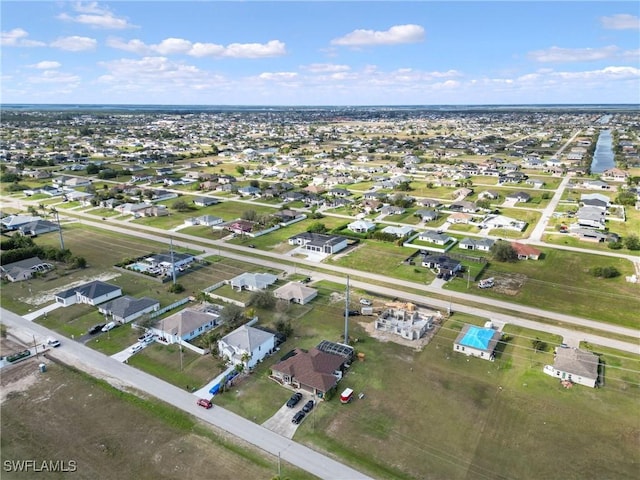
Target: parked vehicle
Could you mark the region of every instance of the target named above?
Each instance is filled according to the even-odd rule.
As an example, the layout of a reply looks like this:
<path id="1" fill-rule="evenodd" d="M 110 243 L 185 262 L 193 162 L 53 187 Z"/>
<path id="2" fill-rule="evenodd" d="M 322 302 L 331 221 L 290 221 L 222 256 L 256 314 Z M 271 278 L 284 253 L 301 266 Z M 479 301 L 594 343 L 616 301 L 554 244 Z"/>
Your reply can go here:
<path id="1" fill-rule="evenodd" d="M 142 344 L 138 343 L 137 343 L 130 347 L 129 352 L 132 354 L 134 354 L 140 351 L 144 348 Z"/>
<path id="2" fill-rule="evenodd" d="M 213 407 L 213 405 L 211 401 L 207 399 L 198 399 L 197 401 L 197 405 L 207 409 L 209 409 Z"/>
<path id="3" fill-rule="evenodd" d="M 27 349 L 20 352 L 10 355 L 6 357 L 6 361 L 11 363 L 27 357 L 31 355 L 31 351 Z"/>
<path id="4" fill-rule="evenodd" d="M 105 324 L 104 323 L 100 323 L 93 326 L 88 330 L 88 334 L 95 334 L 101 331 L 104 326 L 105 328 Z"/>
<path id="5" fill-rule="evenodd" d="M 341 403 L 345 404 L 350 402 L 352 400 L 354 391 L 350 388 L 346 388 L 341 394 L 340 399 Z"/>
<path id="6" fill-rule="evenodd" d="M 372 302 L 369 300 L 361 297 L 360 302 L 361 305 L 370 306 L 372 305 Z"/>
<path id="7" fill-rule="evenodd" d="M 286 405 L 287 407 L 292 408 L 296 406 L 299 403 L 302 398 L 302 394 L 298 392 L 295 392 L 290 398 L 287 402 Z"/>
<path id="8" fill-rule="evenodd" d="M 494 278 L 489 278 L 481 280 L 480 281 L 478 284 L 478 287 L 482 289 L 488 288 L 492 288 L 494 285 Z"/>
<path id="9" fill-rule="evenodd" d="M 117 325 L 117 323 L 113 321 L 111 321 L 104 325 L 101 330 L 103 332 L 107 332 L 116 327 Z"/>
<path id="10" fill-rule="evenodd" d="M 314 400 L 310 400 L 306 402 L 302 409 L 303 412 L 308 413 L 314 408 L 315 404 Z"/>
<path id="11" fill-rule="evenodd" d="M 300 424 L 300 422 L 304 419 L 305 415 L 306 415 L 304 411 L 300 410 L 294 415 L 292 419 L 292 423 L 296 424 Z"/>
<path id="12" fill-rule="evenodd" d="M 58 339 L 51 337 L 47 339 L 47 345 L 51 347 L 58 347 L 62 344 L 61 343 Z"/>
<path id="13" fill-rule="evenodd" d="M 146 331 L 142 336 L 138 337 L 138 341 L 141 342 L 148 342 L 153 339 L 154 335 L 153 332 L 149 331 Z"/>

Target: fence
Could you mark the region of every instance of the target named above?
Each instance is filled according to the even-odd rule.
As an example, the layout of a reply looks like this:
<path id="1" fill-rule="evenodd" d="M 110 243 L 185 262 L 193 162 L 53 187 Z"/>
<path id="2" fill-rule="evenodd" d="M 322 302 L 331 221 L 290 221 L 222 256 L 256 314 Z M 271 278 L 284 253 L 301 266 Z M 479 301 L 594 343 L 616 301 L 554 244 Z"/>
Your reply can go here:
<path id="1" fill-rule="evenodd" d="M 175 302 L 174 303 L 156 311 L 152 312 L 149 316 L 151 318 L 155 318 L 160 315 L 164 314 L 166 312 L 184 304 L 190 301 L 189 297 L 188 297 Z"/>

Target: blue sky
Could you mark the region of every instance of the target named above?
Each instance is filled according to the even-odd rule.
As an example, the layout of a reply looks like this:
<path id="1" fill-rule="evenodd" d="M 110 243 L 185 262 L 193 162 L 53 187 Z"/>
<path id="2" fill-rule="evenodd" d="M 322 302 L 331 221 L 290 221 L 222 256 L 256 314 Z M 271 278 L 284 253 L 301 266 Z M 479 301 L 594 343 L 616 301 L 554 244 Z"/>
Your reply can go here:
<path id="1" fill-rule="evenodd" d="M 187 2 L 181 1 L 44 2 L 3 0 L 0 5 L 2 38 L 1 49 L 1 103 L 99 103 L 239 105 L 398 105 L 471 104 L 617 103 L 640 103 L 640 3 L 633 1 L 543 1 L 539 2 L 435 1 L 304 1 Z"/>

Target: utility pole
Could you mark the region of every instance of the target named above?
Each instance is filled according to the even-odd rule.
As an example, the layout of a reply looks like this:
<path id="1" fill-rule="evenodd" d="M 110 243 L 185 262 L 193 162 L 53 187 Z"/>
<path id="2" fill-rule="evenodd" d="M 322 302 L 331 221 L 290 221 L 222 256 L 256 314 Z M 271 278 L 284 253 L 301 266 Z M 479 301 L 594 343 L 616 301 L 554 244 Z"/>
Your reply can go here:
<path id="1" fill-rule="evenodd" d="M 280 452 L 278 452 L 278 479 L 281 480 L 281 459 Z"/>
<path id="2" fill-rule="evenodd" d="M 467 278 L 467 290 L 469 289 L 470 283 L 470 272 L 471 268 L 470 266 L 467 270 L 468 273 Z"/>
<path id="3" fill-rule="evenodd" d="M 175 266 L 174 259 L 173 244 L 172 237 L 170 237 L 170 250 L 171 260 L 172 276 L 172 280 L 174 286 L 176 283 L 176 279 Z"/>
<path id="4" fill-rule="evenodd" d="M 348 345 L 348 330 L 349 308 L 349 276 L 347 275 L 346 289 L 345 302 L 345 322 L 344 339 L 344 343 Z"/>

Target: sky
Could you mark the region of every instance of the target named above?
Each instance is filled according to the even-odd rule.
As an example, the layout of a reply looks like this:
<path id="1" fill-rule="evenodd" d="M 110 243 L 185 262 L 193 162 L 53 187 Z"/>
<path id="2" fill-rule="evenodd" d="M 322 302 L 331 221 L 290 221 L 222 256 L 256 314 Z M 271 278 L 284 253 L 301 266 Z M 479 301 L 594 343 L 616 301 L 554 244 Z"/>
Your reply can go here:
<path id="1" fill-rule="evenodd" d="M 640 2 L 632 1 L 401 1 L 127 1 L 89 2 L 4 0 L 0 3 L 1 51 L 0 103 L 42 104 L 283 105 L 468 105 L 503 104 L 640 104 Z"/>

